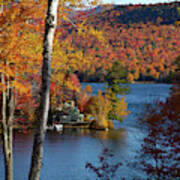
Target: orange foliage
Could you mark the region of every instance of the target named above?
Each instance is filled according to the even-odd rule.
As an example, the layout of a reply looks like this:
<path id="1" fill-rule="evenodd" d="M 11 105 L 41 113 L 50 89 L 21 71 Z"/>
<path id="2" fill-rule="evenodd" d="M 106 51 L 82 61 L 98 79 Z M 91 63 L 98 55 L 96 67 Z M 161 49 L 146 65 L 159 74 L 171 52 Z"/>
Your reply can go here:
<path id="1" fill-rule="evenodd" d="M 128 73 L 127 77 L 127 81 L 131 83 L 132 83 L 134 78 L 132 74 L 130 73 Z"/>
<path id="2" fill-rule="evenodd" d="M 42 48 L 40 44 L 42 39 L 38 27 L 42 26 L 34 22 L 43 15 L 41 10 L 39 10 L 39 6 L 43 6 L 42 2 L 37 3 L 33 0 L 25 1 L 23 0 L 19 2 L 5 2 L 3 10 L 0 14 L 0 22 L 1 26 L 0 35 L 0 60 L 0 71 L 6 78 L 6 80 L 10 79 L 10 83 L 11 84 L 7 85 L 14 89 L 15 93 L 16 102 L 15 121 L 17 121 L 16 111 L 21 110 L 25 117 L 24 121 L 31 120 L 34 118 L 33 116 L 35 108 L 34 103 L 35 102 L 34 95 L 32 89 L 33 80 L 37 79 L 41 62 L 41 50 Z M 4 87 L 7 86 L 4 84 L 0 84 Z M 0 90 L 5 92 L 5 88 Z M 40 13 L 34 13 L 38 11 Z M 37 39 L 39 40 L 37 44 Z M 30 79 L 32 83 L 29 82 Z"/>

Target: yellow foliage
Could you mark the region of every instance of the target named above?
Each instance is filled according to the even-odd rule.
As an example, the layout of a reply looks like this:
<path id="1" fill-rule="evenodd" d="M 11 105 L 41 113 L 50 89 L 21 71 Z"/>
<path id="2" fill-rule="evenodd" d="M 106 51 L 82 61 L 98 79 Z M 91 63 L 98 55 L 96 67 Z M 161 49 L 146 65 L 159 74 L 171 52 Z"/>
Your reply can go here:
<path id="1" fill-rule="evenodd" d="M 128 112 L 127 109 L 128 104 L 129 103 L 125 102 L 125 97 L 122 97 L 119 101 L 115 103 L 115 104 L 117 108 L 116 115 L 123 118 L 129 114 L 129 110 Z"/>
<path id="2" fill-rule="evenodd" d="M 132 83 L 134 79 L 133 75 L 130 73 L 128 73 L 127 78 L 128 82 Z"/>
<path id="3" fill-rule="evenodd" d="M 90 34 L 96 37 L 99 41 L 99 42 L 104 43 L 105 43 L 105 38 L 103 32 L 104 31 L 101 31 L 97 30 L 92 27 L 90 27 L 89 32 Z"/>
<path id="4" fill-rule="evenodd" d="M 0 82 L 0 92 L 2 92 L 6 90 L 6 85 Z"/>
<path id="5" fill-rule="evenodd" d="M 95 96 L 91 97 L 87 103 L 85 110 L 86 113 L 92 114 L 96 121 L 97 119 L 98 124 L 103 126 L 104 127 L 109 127 L 110 124 L 108 123 L 109 119 L 109 113 L 113 113 L 114 115 L 111 117 L 117 117 L 118 120 L 121 120 L 125 118 L 129 113 L 129 111 L 127 111 L 127 102 L 125 102 L 125 97 L 121 97 L 119 100 L 114 102 L 114 94 L 113 94 L 110 89 L 108 92 L 106 92 L 104 96 L 103 96 L 101 91 L 99 91 L 97 96 Z"/>
<path id="6" fill-rule="evenodd" d="M 137 72 L 134 72 L 133 76 L 135 77 L 133 78 L 137 80 L 139 77 L 139 71 L 135 71 Z"/>
<path id="7" fill-rule="evenodd" d="M 10 83 L 11 87 L 13 87 L 21 94 L 25 94 L 29 93 L 29 91 L 31 88 L 32 87 L 28 84 L 24 85 L 26 84 L 19 82 L 17 80 L 11 81 L 11 85 Z"/>
<path id="8" fill-rule="evenodd" d="M 69 88 L 71 90 L 78 92 L 80 92 L 80 87 L 74 86 L 70 81 L 66 81 L 65 86 L 66 84 L 67 88 Z"/>
<path id="9" fill-rule="evenodd" d="M 110 114 L 111 114 L 110 116 L 112 119 L 116 119 L 122 121 L 129 113 L 129 111 L 127 111 L 128 104 L 125 100 L 125 97 L 121 97 L 120 99 L 116 97 L 116 95 L 111 89 L 107 89 L 105 95 L 105 96 L 111 103 L 111 107 Z"/>
<path id="10" fill-rule="evenodd" d="M 99 125 L 104 127 L 107 128 L 108 126 L 108 114 L 111 109 L 111 102 L 104 96 L 103 96 L 101 91 L 99 91 L 97 96 L 94 96 L 90 98 L 87 104 L 86 109 L 87 112 L 92 114 L 92 115 L 98 123 Z"/>

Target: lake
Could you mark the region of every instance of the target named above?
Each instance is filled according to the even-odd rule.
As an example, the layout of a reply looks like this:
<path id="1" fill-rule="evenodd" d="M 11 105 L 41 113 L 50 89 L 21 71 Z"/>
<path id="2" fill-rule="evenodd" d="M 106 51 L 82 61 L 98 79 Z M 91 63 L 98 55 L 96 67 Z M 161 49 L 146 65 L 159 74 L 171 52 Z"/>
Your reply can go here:
<path id="1" fill-rule="evenodd" d="M 90 162 L 98 166 L 98 157 L 102 151 L 104 145 L 113 151 L 114 156 L 110 159 L 110 163 L 114 164 L 121 161 L 124 165 L 119 168 L 114 179 L 119 180 L 121 176 L 129 180 L 141 178 L 146 177 L 142 172 L 135 168 L 128 166 L 125 164 L 133 162 L 137 155 L 146 132 L 140 124 L 138 118 L 144 111 L 146 104 L 153 104 L 156 100 L 160 100 L 164 101 L 169 95 L 171 85 L 165 84 L 130 84 L 130 93 L 126 96 L 126 100 L 128 103 L 128 108 L 131 112 L 122 124 L 117 121 L 114 121 L 115 129 L 107 132 L 78 129 L 67 129 L 60 133 L 56 132 L 48 132 L 46 136 L 44 147 L 43 167 L 41 174 L 41 180 L 84 180 L 88 179 L 93 180 L 95 179 L 94 173 L 89 170 L 85 169 L 86 162 Z M 14 133 L 14 180 L 24 180 L 28 179 L 28 175 L 32 145 L 33 136 L 32 133 L 26 134 Z M 102 83 L 83 83 L 83 87 L 89 84 L 92 86 L 93 92 L 94 94 L 101 90 L 103 91 L 105 85 Z M 0 179 L 4 179 L 4 164 L 2 150 L 2 141 L 0 141 Z"/>

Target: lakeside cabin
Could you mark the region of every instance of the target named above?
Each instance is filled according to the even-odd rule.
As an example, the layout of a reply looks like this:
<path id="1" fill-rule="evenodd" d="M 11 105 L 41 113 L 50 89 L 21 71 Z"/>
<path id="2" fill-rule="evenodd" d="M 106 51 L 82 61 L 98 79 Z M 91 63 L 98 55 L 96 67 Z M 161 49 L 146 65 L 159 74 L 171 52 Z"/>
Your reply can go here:
<path id="1" fill-rule="evenodd" d="M 62 107 L 58 107 L 55 112 L 52 116 L 48 122 L 47 129 L 48 130 L 55 130 L 59 131 L 63 130 L 64 126 L 65 128 L 85 127 L 90 124 L 88 123 L 90 122 L 85 122 L 84 119 L 84 114 L 81 114 L 79 109 L 75 106 L 75 102 L 73 101 L 68 101 L 70 102 L 65 102 Z"/>

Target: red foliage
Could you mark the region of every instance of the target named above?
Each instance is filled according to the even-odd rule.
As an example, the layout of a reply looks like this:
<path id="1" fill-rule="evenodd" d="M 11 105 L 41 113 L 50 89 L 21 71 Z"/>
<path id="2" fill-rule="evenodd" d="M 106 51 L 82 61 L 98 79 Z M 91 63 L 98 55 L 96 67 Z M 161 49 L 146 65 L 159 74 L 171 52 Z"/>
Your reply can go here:
<path id="1" fill-rule="evenodd" d="M 68 81 L 70 81 L 71 82 L 73 86 L 78 87 L 80 86 L 80 83 L 78 78 L 76 74 L 72 73 L 69 75 Z"/>
<path id="2" fill-rule="evenodd" d="M 175 85 L 171 93 L 171 97 L 167 99 L 165 103 L 158 103 L 156 107 L 148 110 L 148 114 L 145 119 L 145 124 L 147 125 L 148 131 L 147 137 L 144 140 L 141 151 L 143 160 L 141 161 L 142 169 L 147 173 L 148 177 L 154 177 L 157 179 L 176 179 L 180 178 L 180 167 L 179 163 L 180 159 L 180 146 L 179 148 L 180 142 L 180 83 L 179 85 Z"/>

